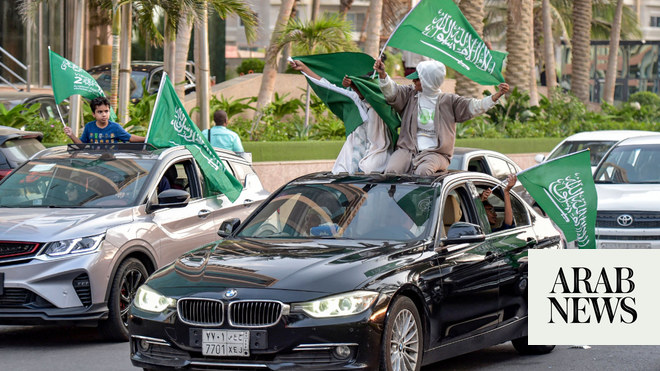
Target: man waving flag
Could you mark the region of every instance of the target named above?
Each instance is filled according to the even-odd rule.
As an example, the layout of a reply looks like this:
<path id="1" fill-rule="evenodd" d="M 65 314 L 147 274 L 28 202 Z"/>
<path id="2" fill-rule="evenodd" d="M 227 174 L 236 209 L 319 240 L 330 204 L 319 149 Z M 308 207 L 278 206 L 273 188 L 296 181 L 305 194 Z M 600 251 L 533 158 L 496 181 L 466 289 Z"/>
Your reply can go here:
<path id="1" fill-rule="evenodd" d="M 505 81 L 501 73 L 503 63 L 506 53 L 490 50 L 464 16 L 453 0 L 421 0 L 404 18 L 397 27 L 386 44 L 390 46 L 409 51 L 429 57 L 445 64 L 477 83 L 484 85 L 496 85 Z"/>
<path id="2" fill-rule="evenodd" d="M 210 192 L 221 193 L 225 194 L 230 201 L 234 202 L 239 196 L 243 186 L 223 165 L 219 157 L 198 127 L 194 124 L 185 110 L 175 91 L 174 87 L 165 73 L 158 92 L 145 142 L 161 148 L 183 145 L 190 151 L 201 169 Z"/>

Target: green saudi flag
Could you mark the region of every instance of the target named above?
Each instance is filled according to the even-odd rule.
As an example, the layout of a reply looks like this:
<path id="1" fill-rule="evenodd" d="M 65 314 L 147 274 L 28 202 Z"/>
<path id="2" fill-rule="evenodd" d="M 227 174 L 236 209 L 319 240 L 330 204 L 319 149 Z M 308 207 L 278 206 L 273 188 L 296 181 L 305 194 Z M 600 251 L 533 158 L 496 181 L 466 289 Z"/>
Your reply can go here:
<path id="1" fill-rule="evenodd" d="M 68 98 L 72 95 L 78 94 L 90 100 L 99 97 L 105 97 L 104 92 L 93 77 L 87 72 L 72 62 L 49 49 L 49 57 L 51 77 L 51 81 L 54 97 L 57 104 L 60 104 L 63 100 Z M 110 109 L 110 121 L 116 121 L 117 117 L 113 109 Z"/>
<path id="2" fill-rule="evenodd" d="M 392 107 L 388 105 L 376 81 L 369 77 L 373 71 L 373 65 L 375 61 L 372 57 L 364 53 L 348 52 L 321 54 L 314 55 L 293 57 L 293 59 L 302 61 L 314 72 L 336 86 L 341 87 L 344 76 L 348 76 L 358 88 L 366 100 L 384 121 L 392 137 L 392 143 L 396 143 L 398 136 L 397 130 L 400 126 L 400 117 Z M 349 97 L 317 85 L 310 81 L 310 85 L 316 94 L 328 107 L 331 111 L 344 122 L 347 136 L 364 122 L 355 103 Z"/>
<path id="3" fill-rule="evenodd" d="M 490 50 L 482 40 L 452 0 L 421 0 L 407 15 L 399 24 L 386 44 L 390 46 L 420 54 L 442 62 L 475 82 L 484 85 L 496 85 L 505 81 L 501 73 L 504 59 L 507 53 Z"/>
<path id="4" fill-rule="evenodd" d="M 576 241 L 577 247 L 585 249 L 596 249 L 595 236 L 595 227 L 597 204 L 597 194 L 592 175 L 590 161 L 590 151 L 587 150 L 563 156 L 528 169 L 518 174 L 518 178 L 533 198 L 546 213 L 562 231 L 567 241 Z"/>
<path id="5" fill-rule="evenodd" d="M 232 203 L 240 196 L 242 185 L 223 165 L 217 154 L 198 128 L 192 121 L 180 101 L 168 76 L 164 74 L 158 93 L 145 142 L 153 145 L 158 148 L 163 148 L 184 145 L 192 154 L 204 174 L 207 188 L 210 192 L 221 193 L 225 194 Z"/>

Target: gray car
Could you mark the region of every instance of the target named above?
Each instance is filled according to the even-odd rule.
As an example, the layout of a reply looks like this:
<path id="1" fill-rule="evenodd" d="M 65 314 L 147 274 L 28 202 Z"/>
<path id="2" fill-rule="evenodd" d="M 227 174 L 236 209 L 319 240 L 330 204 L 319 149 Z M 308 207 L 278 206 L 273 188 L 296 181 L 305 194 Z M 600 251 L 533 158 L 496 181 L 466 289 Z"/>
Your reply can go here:
<path id="1" fill-rule="evenodd" d="M 268 196 L 249 162 L 231 152 L 217 150 L 225 165 L 245 187 L 238 199 L 231 203 L 225 195 L 210 194 L 199 166 L 185 146 L 157 150 L 146 144 L 114 144 L 59 147 L 43 151 L 14 171 L 0 183 L 0 324 L 10 325 L 59 323 L 98 324 L 107 339 L 128 340 L 127 321 L 128 309 L 137 289 L 151 273 L 190 249 L 216 240 L 218 228 L 226 218 L 244 218 Z"/>

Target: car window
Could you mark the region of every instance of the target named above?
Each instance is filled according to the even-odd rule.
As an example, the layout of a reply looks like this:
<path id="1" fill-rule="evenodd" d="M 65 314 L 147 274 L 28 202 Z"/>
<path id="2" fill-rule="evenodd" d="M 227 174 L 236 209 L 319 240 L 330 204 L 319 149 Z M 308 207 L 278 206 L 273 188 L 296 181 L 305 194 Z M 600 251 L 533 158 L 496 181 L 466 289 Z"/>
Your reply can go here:
<path id="1" fill-rule="evenodd" d="M 238 234 L 239 237 L 263 238 L 323 238 L 408 241 L 421 238 L 429 233 L 432 217 L 435 191 L 434 187 L 409 185 L 379 184 L 352 184 L 302 185 L 290 184 L 278 194 L 243 226 Z"/>
<path id="2" fill-rule="evenodd" d="M 638 146 L 619 146 L 614 148 L 603 161 L 596 173 L 594 177 L 595 181 L 599 183 L 660 183 L 660 146 L 656 145 L 640 145 Z"/>
<path id="3" fill-rule="evenodd" d="M 475 184 L 479 197 L 487 188 L 494 189 L 491 194 L 484 202 L 481 197 L 475 198 L 475 203 L 479 216 L 480 224 L 484 229 L 488 233 L 499 230 L 503 225 L 505 209 L 504 196 L 502 187 L 494 188 L 493 184 Z M 530 217 L 527 209 L 517 197 L 516 193 L 510 190 L 510 196 L 513 218 L 513 225 L 517 227 L 531 224 Z M 495 220 L 489 220 L 489 213 L 494 213 Z"/>
<path id="4" fill-rule="evenodd" d="M 160 85 L 161 79 L 162 81 L 163 69 L 161 68 L 156 70 L 151 74 L 151 76 L 148 82 L 147 91 L 151 94 L 152 94 L 157 91 Z"/>
<path id="5" fill-rule="evenodd" d="M 491 169 L 491 175 L 496 178 L 502 180 L 506 178 L 510 174 L 516 171 L 511 169 L 511 168 L 507 162 L 499 158 L 494 157 L 490 157 L 488 159 Z"/>
<path id="6" fill-rule="evenodd" d="M 477 157 L 475 157 L 470 159 L 467 170 L 476 172 L 487 173 L 488 168 L 485 163 L 485 159 L 481 156 Z"/>
<path id="7" fill-rule="evenodd" d="M 446 237 L 448 231 L 454 223 L 461 222 L 466 222 L 475 224 L 479 224 L 478 220 L 471 205 L 472 203 L 470 194 L 463 184 L 450 190 L 445 197 L 442 204 L 442 212 L 441 216 L 442 228 L 441 236 Z"/>
<path id="8" fill-rule="evenodd" d="M 590 157 L 591 165 L 596 167 L 604 155 L 617 141 L 567 141 L 563 143 L 549 155 L 546 161 L 571 153 L 577 152 L 586 149 L 590 149 L 591 159 Z"/>
<path id="9" fill-rule="evenodd" d="M 10 168 L 14 168 L 26 161 L 33 155 L 45 148 L 41 142 L 33 138 L 27 138 L 25 139 L 11 139 L 6 141 L 0 146 L 0 150 L 4 155 L 9 163 L 4 165 L 5 166 L 9 165 Z M 0 163 L 0 168 L 4 167 L 2 163 Z"/>
<path id="10" fill-rule="evenodd" d="M 244 164 L 236 162 L 231 162 L 230 164 L 234 172 L 235 177 L 241 182 L 241 184 L 245 185 L 245 181 L 246 177 L 247 174 L 251 174 L 255 173 L 251 166 Z"/>
<path id="11" fill-rule="evenodd" d="M 110 155 L 106 158 L 96 156 L 63 158 L 31 161 L 9 175 L 0 186 L 0 205 L 7 207 L 78 207 L 85 208 L 108 207 L 121 207 L 136 205 L 155 160 L 140 160 L 116 159 Z"/>

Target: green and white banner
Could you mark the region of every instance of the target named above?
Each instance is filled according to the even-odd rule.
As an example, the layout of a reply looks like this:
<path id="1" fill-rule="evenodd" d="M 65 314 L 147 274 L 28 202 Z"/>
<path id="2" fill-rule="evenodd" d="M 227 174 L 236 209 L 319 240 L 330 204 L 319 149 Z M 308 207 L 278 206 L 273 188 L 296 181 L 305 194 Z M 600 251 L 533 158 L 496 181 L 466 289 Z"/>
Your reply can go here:
<path id="1" fill-rule="evenodd" d="M 596 249 L 595 232 L 595 227 L 597 208 L 597 193 L 593 179 L 590 162 L 590 151 L 586 150 L 563 156 L 528 169 L 518 174 L 518 178 L 533 198 L 562 231 L 567 241 L 576 241 L 577 246 L 582 249 Z"/>
<path id="2" fill-rule="evenodd" d="M 489 49 L 452 0 L 421 0 L 400 23 L 390 37 L 386 45 L 420 54 L 444 63 L 465 76 L 482 85 L 496 85 L 505 81 L 501 73 L 504 59 L 507 54 Z"/>
<path id="3" fill-rule="evenodd" d="M 92 99 L 105 96 L 104 92 L 93 77 L 87 72 L 72 62 L 49 49 L 49 57 L 51 77 L 51 83 L 55 100 L 58 105 L 64 100 L 68 98 L 72 95 L 78 94 L 87 99 Z M 117 118 L 113 109 L 110 109 L 110 120 L 116 122 Z"/>
<path id="4" fill-rule="evenodd" d="M 198 127 L 194 124 L 185 110 L 175 91 L 174 87 L 165 73 L 161 82 L 145 142 L 151 144 L 158 148 L 163 148 L 183 145 L 190 150 L 203 173 L 207 184 L 207 188 L 212 192 L 225 194 L 232 203 L 240 196 L 242 185 L 223 165 L 219 157 Z"/>

